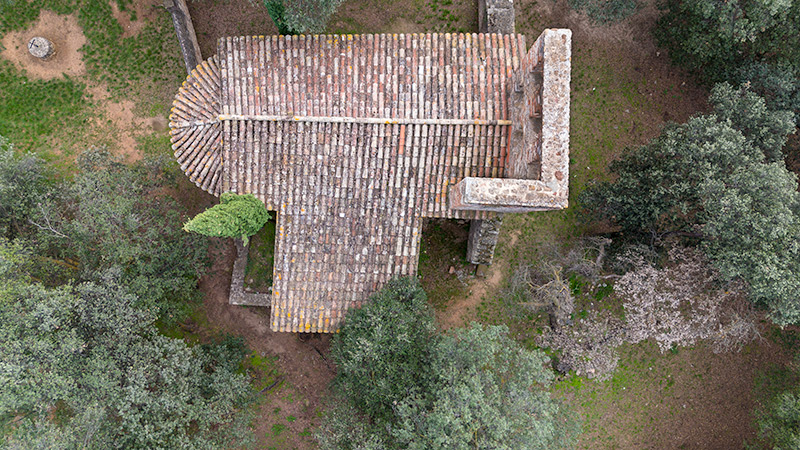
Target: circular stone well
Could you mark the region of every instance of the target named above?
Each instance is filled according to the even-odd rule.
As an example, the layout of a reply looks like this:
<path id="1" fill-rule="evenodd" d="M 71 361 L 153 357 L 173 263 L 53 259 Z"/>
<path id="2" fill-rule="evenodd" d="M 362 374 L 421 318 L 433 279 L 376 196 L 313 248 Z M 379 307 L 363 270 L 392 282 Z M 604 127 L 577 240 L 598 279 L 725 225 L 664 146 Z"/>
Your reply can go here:
<path id="1" fill-rule="evenodd" d="M 31 39 L 28 43 L 28 48 L 31 55 L 42 60 L 46 60 L 50 58 L 55 52 L 55 50 L 52 42 L 44 37 L 36 36 Z"/>

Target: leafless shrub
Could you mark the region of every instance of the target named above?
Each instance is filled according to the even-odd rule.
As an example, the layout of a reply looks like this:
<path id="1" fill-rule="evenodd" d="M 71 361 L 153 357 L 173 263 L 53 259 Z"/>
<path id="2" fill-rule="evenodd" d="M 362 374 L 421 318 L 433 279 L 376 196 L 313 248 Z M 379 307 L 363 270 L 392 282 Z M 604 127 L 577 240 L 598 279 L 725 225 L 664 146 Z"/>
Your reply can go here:
<path id="1" fill-rule="evenodd" d="M 561 267 L 548 264 L 533 269 L 529 266 L 521 265 L 512 276 L 509 288 L 505 293 L 505 298 L 513 301 L 516 307 L 521 307 L 528 311 L 542 311 L 548 314 L 550 318 L 550 323 L 553 328 L 557 328 L 569 322 L 571 315 L 574 310 L 574 299 L 568 285 L 563 279 Z"/>
<path id="2" fill-rule="evenodd" d="M 616 348 L 624 342 L 626 332 L 623 322 L 610 314 L 593 311 L 584 319 L 576 320 L 571 326 L 563 327 L 544 335 L 540 339 L 540 345 L 547 347 L 559 352 L 556 369 L 564 374 L 574 369 L 577 375 L 600 379 L 607 379 L 616 367 L 619 359 Z"/>
<path id="3" fill-rule="evenodd" d="M 611 239 L 600 237 L 586 237 L 581 240 L 578 245 L 571 248 L 562 259 L 561 263 L 567 273 L 580 275 L 593 282 L 597 280 L 604 271 L 604 265 L 606 257 L 606 247 L 612 242 Z"/>
<path id="4" fill-rule="evenodd" d="M 657 252 L 650 246 L 642 244 L 627 244 L 619 252 L 609 259 L 609 269 L 616 273 L 623 274 L 633 270 L 643 264 L 653 262 L 657 259 Z"/>
<path id="5" fill-rule="evenodd" d="M 624 301 L 629 342 L 635 343 L 653 337 L 663 352 L 675 346 L 692 346 L 699 340 L 709 340 L 715 353 L 739 348 L 759 336 L 754 312 L 745 299 L 742 286 L 735 284 L 720 285 L 718 275 L 698 250 L 676 247 L 669 251 L 669 261 L 664 269 L 656 269 L 642 258 L 630 260 L 634 269 L 624 275 L 615 285 L 616 292 Z"/>

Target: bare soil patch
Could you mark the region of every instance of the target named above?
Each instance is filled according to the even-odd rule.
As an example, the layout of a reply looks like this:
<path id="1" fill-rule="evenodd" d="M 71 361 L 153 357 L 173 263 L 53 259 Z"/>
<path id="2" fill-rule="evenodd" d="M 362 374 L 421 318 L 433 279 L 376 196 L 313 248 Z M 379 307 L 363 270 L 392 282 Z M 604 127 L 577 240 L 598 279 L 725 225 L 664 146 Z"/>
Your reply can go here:
<path id="1" fill-rule="evenodd" d="M 209 58 L 216 53 L 217 41 L 220 37 L 235 36 L 272 35 L 277 34 L 277 29 L 269 16 L 265 7 L 261 4 L 261 0 L 251 3 L 246 0 L 198 0 L 187 2 L 203 58 Z"/>
<path id="2" fill-rule="evenodd" d="M 113 15 L 122 27 L 123 31 L 122 38 L 124 38 L 138 35 L 146 25 L 148 21 L 153 19 L 160 11 L 155 8 L 161 8 L 160 2 L 154 2 L 151 0 L 133 0 L 132 10 L 121 11 L 118 5 L 115 1 L 111 0 L 110 3 Z"/>
<path id="3" fill-rule="evenodd" d="M 92 95 L 92 99 L 97 103 L 102 114 L 95 122 L 96 126 L 101 127 L 110 123 L 119 132 L 113 137 L 117 144 L 119 152 L 115 152 L 122 156 L 129 162 L 141 159 L 142 153 L 137 147 L 136 137 L 155 131 L 159 128 L 164 131 L 166 119 L 161 117 L 145 118 L 140 117 L 133 112 L 136 106 L 133 101 L 120 99 L 114 100 L 103 85 L 93 85 L 88 88 L 88 92 Z"/>
<path id="4" fill-rule="evenodd" d="M 465 326 L 470 321 L 476 319 L 475 314 L 477 307 L 491 296 L 496 295 L 509 271 L 510 261 L 496 254 L 493 264 L 487 267 L 486 272 L 483 276 L 470 279 L 468 295 L 464 297 L 455 299 L 453 305 L 442 311 L 437 311 L 436 318 L 440 329 L 444 330 Z M 521 233 L 517 230 L 508 232 L 508 246 L 513 248 Z"/>
<path id="5" fill-rule="evenodd" d="M 47 80 L 57 78 L 62 78 L 66 75 L 72 77 L 80 77 L 86 75 L 86 69 L 79 49 L 86 43 L 86 39 L 75 15 L 59 15 L 49 10 L 42 10 L 38 20 L 27 30 L 7 33 L 2 39 L 2 58 L 10 61 L 23 70 L 32 78 Z M 53 42 L 56 54 L 45 62 L 31 55 L 27 48 L 28 41 L 35 36 L 45 37 Z"/>

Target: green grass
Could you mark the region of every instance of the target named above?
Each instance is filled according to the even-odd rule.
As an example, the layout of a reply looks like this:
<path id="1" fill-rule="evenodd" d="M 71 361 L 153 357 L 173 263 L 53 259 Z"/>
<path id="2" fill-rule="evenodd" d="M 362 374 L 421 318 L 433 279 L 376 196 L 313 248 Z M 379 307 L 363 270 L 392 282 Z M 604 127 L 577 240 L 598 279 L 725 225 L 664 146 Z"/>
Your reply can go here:
<path id="1" fill-rule="evenodd" d="M 278 387 L 283 383 L 279 382 L 274 387 L 273 384 L 282 378 L 278 369 L 277 360 L 278 356 L 264 356 L 254 351 L 250 355 L 245 361 L 243 367 L 246 373 L 250 376 L 253 381 L 254 388 L 259 391 L 269 387 L 273 386 L 273 390 Z"/>
<path id="2" fill-rule="evenodd" d="M 597 24 L 611 24 L 623 20 L 636 12 L 639 8 L 639 4 L 634 0 L 569 0 L 570 6 L 575 10 L 583 12 Z"/>
<path id="3" fill-rule="evenodd" d="M 327 31 L 333 34 L 361 34 L 370 32 L 365 24 L 360 22 L 358 19 L 352 17 L 342 16 L 335 21 L 336 25 Z"/>
<path id="4" fill-rule="evenodd" d="M 87 39 L 87 43 L 82 49 L 87 69 L 94 80 L 106 82 L 113 91 L 139 95 L 146 100 L 150 85 L 157 85 L 162 82 L 179 83 L 184 76 L 179 47 L 175 38 L 169 14 L 164 10 L 136 36 L 122 38 L 123 29 L 113 16 L 110 3 L 102 0 L 6 0 L 0 3 L 0 34 L 25 28 L 38 18 L 39 10 L 48 9 L 60 14 L 77 14 L 78 21 Z M 122 11 L 127 11 L 131 18 L 136 18 L 132 8 L 128 8 L 130 0 L 116 1 Z"/>
<path id="5" fill-rule="evenodd" d="M 626 427 L 629 437 L 635 439 L 646 435 L 659 415 L 654 411 L 655 405 L 651 405 L 642 400 L 644 393 L 658 393 L 654 398 L 669 398 L 669 393 L 673 385 L 672 374 L 673 369 L 665 356 L 661 354 L 655 344 L 645 342 L 635 346 L 627 345 L 620 348 L 620 365 L 609 380 L 599 381 L 571 374 L 557 383 L 552 390 L 555 395 L 563 399 L 579 412 L 583 425 L 582 448 L 618 448 L 619 444 L 616 427 Z M 667 405 L 668 409 L 675 405 Z"/>
<path id="6" fill-rule="evenodd" d="M 456 298 L 468 296 L 469 289 L 459 278 L 458 274 L 450 274 L 450 266 L 460 272 L 462 277 L 471 274 L 472 267 L 466 259 L 467 243 L 469 224 L 460 225 L 456 221 L 430 220 L 425 224 L 422 235 L 419 263 L 419 272 L 421 279 L 421 283 L 428 296 L 429 301 L 436 310 L 443 310 Z"/>
<path id="7" fill-rule="evenodd" d="M 110 4 L 105 0 L 2 0 L 0 4 L 0 36 L 12 31 L 24 30 L 38 18 L 40 10 L 51 10 L 59 14 L 75 14 L 88 42 L 80 49 L 91 82 L 106 86 L 114 97 L 134 100 L 138 112 L 155 111 L 166 114 L 165 105 L 169 103 L 174 90 L 186 75 L 169 15 L 164 9 L 135 36 L 123 38 L 121 26 L 113 16 Z M 110 130 L 90 132 L 86 123 L 97 117 L 96 108 L 83 83 L 68 77 L 46 81 L 30 79 L 9 63 L 0 61 L 0 134 L 10 139 L 20 150 L 40 152 L 45 158 L 62 160 L 77 148 L 81 149 L 90 145 L 102 145 Z M 116 0 L 119 8 L 136 18 L 129 0 Z"/>
<path id="8" fill-rule="evenodd" d="M 14 143 L 17 148 L 28 150 L 43 150 L 42 155 L 51 155 L 57 149 L 53 149 L 52 136 L 58 136 L 65 140 L 82 140 L 80 132 L 87 120 L 94 116 L 90 103 L 86 98 L 85 86 L 71 78 L 47 80 L 31 80 L 9 62 L 0 59 L 0 134 Z"/>
<path id="9" fill-rule="evenodd" d="M 272 217 L 262 229 L 255 235 L 250 240 L 248 260 L 245 272 L 245 287 L 257 292 L 268 292 L 272 286 L 273 280 L 274 251 L 275 245 L 276 218 L 273 212 Z"/>

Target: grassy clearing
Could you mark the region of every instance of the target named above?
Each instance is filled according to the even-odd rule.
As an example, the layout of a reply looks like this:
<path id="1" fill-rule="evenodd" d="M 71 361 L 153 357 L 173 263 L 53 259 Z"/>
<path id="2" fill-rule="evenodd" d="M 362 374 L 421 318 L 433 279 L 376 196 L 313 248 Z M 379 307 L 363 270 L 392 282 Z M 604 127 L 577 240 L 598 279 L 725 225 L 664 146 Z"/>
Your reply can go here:
<path id="1" fill-rule="evenodd" d="M 86 96 L 85 85 L 74 79 L 30 80 L 9 62 L 0 59 L 0 127 L 0 133 L 22 149 L 47 149 L 59 145 L 53 141 L 75 141 L 82 140 L 81 130 L 91 118 L 96 117 L 90 101 Z M 52 154 L 48 150 L 44 155 Z"/>
<path id="2" fill-rule="evenodd" d="M 78 79 L 66 78 L 45 81 L 32 79 L 7 61 L 0 62 L 0 133 L 14 142 L 20 150 L 36 151 L 48 160 L 71 161 L 76 151 L 92 145 L 108 145 L 114 133 L 101 119 L 103 113 L 98 103 L 87 90 L 87 84 L 107 87 L 114 99 L 134 100 L 136 113 L 140 115 L 158 115 L 166 117 L 174 88 L 179 85 L 185 74 L 169 16 L 165 11 L 147 22 L 139 34 L 122 38 L 123 28 L 113 16 L 109 2 L 104 0 L 7 0 L 0 3 L 0 36 L 12 31 L 24 30 L 38 18 L 40 10 L 51 10 L 61 15 L 74 14 L 88 41 L 80 50 L 88 73 L 87 77 Z M 145 139 L 146 152 L 162 152 L 170 146 L 164 146 L 166 133 L 160 133 L 158 137 Z M 117 0 L 118 7 L 133 20 L 138 19 L 128 0 Z"/>
<path id="3" fill-rule="evenodd" d="M 469 230 L 469 224 L 461 224 L 453 220 L 439 220 L 433 219 L 426 222 L 423 230 L 419 262 L 419 271 L 422 286 L 428 295 L 429 300 L 435 309 L 440 310 L 445 309 L 454 299 L 465 297 L 469 291 L 468 286 L 464 280 L 472 275 L 473 267 L 466 259 L 467 241 Z M 449 273 L 452 266 L 454 273 Z"/>
<path id="4" fill-rule="evenodd" d="M 0 4 L 0 34 L 25 28 L 35 21 L 41 9 L 48 9 L 62 15 L 76 14 L 80 25 L 87 38 L 87 43 L 82 49 L 88 72 L 94 81 L 105 83 L 113 93 L 137 98 L 148 107 L 158 100 L 152 96 L 161 92 L 164 83 L 171 87 L 180 83 L 184 76 L 178 45 L 173 35 L 172 25 L 168 13 L 158 14 L 138 35 L 122 38 L 123 29 L 112 13 L 110 3 L 104 0 L 8 0 Z M 116 0 L 117 6 L 133 20 L 137 19 L 135 11 L 130 7 L 130 0 Z"/>
<path id="5" fill-rule="evenodd" d="M 259 232 L 250 239 L 248 258 L 245 273 L 245 287 L 253 291 L 266 293 L 270 291 L 273 281 L 274 251 L 275 243 L 276 221 L 276 216 L 274 212 L 271 218 Z"/>

